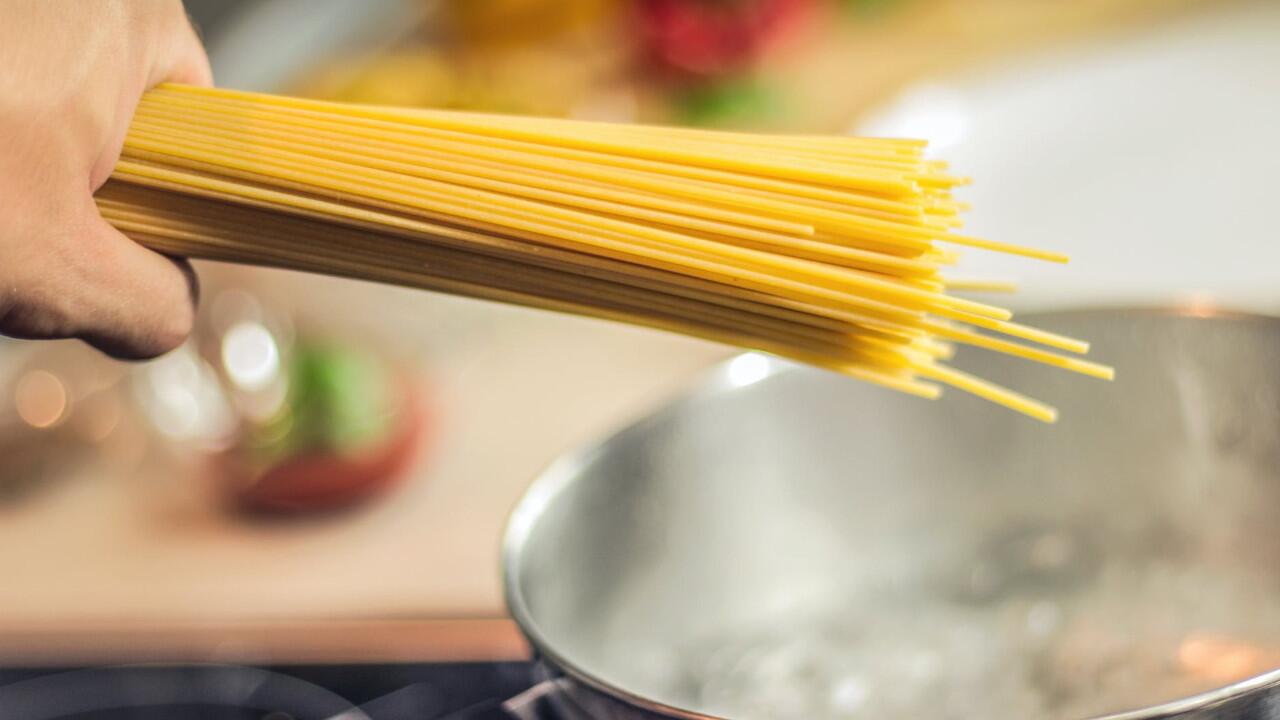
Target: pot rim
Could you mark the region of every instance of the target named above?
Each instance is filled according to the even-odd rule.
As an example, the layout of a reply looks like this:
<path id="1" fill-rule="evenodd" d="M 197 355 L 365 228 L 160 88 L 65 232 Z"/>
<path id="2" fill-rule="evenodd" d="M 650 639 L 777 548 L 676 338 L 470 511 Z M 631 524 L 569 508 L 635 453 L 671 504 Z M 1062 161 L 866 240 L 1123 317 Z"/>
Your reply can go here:
<path id="1" fill-rule="evenodd" d="M 583 470 L 606 451 L 617 435 L 650 423 L 681 406 L 730 392 L 741 385 L 730 378 L 730 367 L 735 360 L 752 352 L 743 352 L 712 366 L 693 386 L 654 411 L 604 437 L 561 455 L 534 479 L 509 516 L 503 534 L 501 556 L 503 588 L 508 611 L 534 649 L 572 679 L 641 710 L 683 720 L 730 720 L 675 706 L 640 695 L 603 678 L 564 656 L 538 627 L 518 581 L 522 555 L 527 540 L 545 508 L 581 477 Z M 1139 316 L 1172 317 L 1266 323 L 1280 328 L 1280 316 L 1213 306 L 1163 304 L 1148 306 L 1098 306 L 1029 313 L 1024 317 L 1029 320 L 1093 316 L 1125 318 Z M 1216 689 L 1138 709 L 1085 718 L 1079 720 L 1156 720 L 1205 709 L 1272 687 L 1280 687 L 1280 669 L 1275 669 Z M 767 355 L 768 369 L 759 379 L 796 371 L 806 366 Z"/>

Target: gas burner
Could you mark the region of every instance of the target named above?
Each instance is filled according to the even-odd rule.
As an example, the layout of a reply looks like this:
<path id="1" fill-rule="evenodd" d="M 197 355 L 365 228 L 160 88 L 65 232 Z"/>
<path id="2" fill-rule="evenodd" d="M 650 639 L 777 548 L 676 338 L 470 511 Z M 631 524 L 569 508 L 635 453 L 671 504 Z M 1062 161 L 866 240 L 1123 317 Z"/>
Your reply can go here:
<path id="1" fill-rule="evenodd" d="M 522 711 L 504 709 L 504 703 L 538 683 L 533 663 L 464 663 L 456 664 L 290 666 L 262 668 L 227 665 L 136 665 L 82 669 L 0 669 L 0 720 L 172 720 L 175 716 L 195 720 L 514 720 L 580 720 L 561 716 L 543 698 L 531 696 L 518 704 Z"/>

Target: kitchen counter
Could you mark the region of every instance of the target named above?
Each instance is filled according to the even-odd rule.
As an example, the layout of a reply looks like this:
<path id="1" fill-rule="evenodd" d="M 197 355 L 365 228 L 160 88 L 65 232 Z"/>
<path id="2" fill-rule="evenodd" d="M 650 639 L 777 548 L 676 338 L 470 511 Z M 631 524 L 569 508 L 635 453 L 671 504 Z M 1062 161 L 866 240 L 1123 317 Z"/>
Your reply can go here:
<path id="1" fill-rule="evenodd" d="M 27 656 L 97 638 L 100 645 L 127 636 L 127 648 L 170 652 L 183 645 L 176 627 L 205 626 L 204 638 L 262 636 L 290 646 L 300 639 L 326 644 L 298 627 L 344 627 L 360 622 L 504 618 L 499 572 L 499 545 L 505 516 L 531 480 L 558 455 L 634 419 L 689 386 L 703 370 L 732 351 L 721 346 L 620 325 L 341 280 L 265 270 L 233 272 L 238 282 L 268 285 L 281 297 L 306 296 L 299 322 L 323 325 L 345 337 L 366 337 L 392 351 L 412 349 L 434 411 L 434 438 L 407 483 L 368 507 L 335 517 L 287 522 L 254 522 L 225 512 L 205 496 L 201 465 L 188 456 L 147 463 L 136 476 L 117 476 L 92 463 L 0 516 L 0 647 Z M 344 653 L 404 654 L 404 645 L 386 645 L 386 630 L 347 634 Z M 514 648 L 511 628 L 490 627 L 473 642 Z M 216 281 L 222 269 L 205 267 L 205 278 Z"/>

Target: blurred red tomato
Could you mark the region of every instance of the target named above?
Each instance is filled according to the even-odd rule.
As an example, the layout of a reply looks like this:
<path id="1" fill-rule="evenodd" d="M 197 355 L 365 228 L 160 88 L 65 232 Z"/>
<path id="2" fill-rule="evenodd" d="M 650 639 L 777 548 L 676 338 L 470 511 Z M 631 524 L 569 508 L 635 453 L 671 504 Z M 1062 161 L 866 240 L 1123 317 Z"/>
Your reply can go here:
<path id="1" fill-rule="evenodd" d="M 252 474 L 232 457 L 226 471 L 233 482 L 233 500 L 244 509 L 275 514 L 299 514 L 334 511 L 363 502 L 391 488 L 402 478 L 424 442 L 430 424 L 422 400 L 411 387 L 406 386 L 405 399 L 389 432 L 381 438 L 362 447 L 342 451 L 318 449 L 293 455 L 264 470 Z"/>
<path id="2" fill-rule="evenodd" d="M 641 35 L 653 61 L 662 69 L 682 74 L 704 77 L 722 76 L 743 70 L 801 17 L 816 6 L 815 0 L 638 0 Z"/>

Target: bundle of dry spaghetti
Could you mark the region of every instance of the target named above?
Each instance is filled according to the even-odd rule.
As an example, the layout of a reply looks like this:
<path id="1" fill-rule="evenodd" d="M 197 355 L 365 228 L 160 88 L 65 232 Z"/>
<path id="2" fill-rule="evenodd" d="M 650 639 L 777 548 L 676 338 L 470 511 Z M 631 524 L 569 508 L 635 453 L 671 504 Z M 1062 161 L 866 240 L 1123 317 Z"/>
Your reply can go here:
<path id="1" fill-rule="evenodd" d="M 335 104 L 220 89 L 162 86 L 146 94 L 132 123 L 121 162 L 96 198 L 106 219 L 134 239 L 164 253 L 346 276 L 627 322 L 770 352 L 917 395 L 935 398 L 942 382 L 1052 422 L 1053 408 L 946 366 L 953 342 L 966 343 L 1107 379 L 1111 369 L 1046 348 L 1082 354 L 1086 343 L 1009 322 L 1009 311 L 947 293 L 965 287 L 943 273 L 958 258 L 950 246 L 963 245 L 1062 262 L 1063 256 L 955 234 L 962 205 L 950 192 L 965 179 L 948 174 L 944 163 L 923 159 L 923 142 L 893 139 L 768 135 Z"/>

